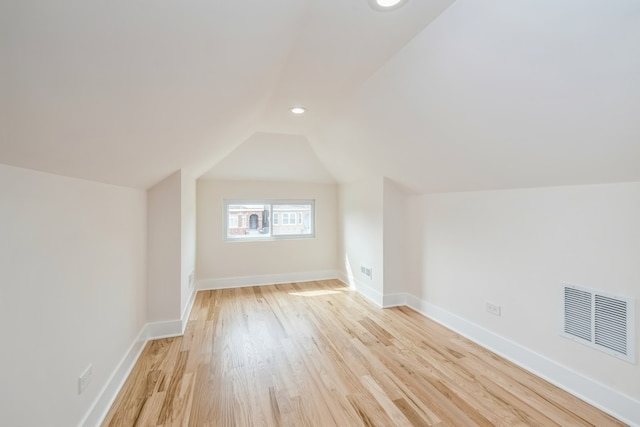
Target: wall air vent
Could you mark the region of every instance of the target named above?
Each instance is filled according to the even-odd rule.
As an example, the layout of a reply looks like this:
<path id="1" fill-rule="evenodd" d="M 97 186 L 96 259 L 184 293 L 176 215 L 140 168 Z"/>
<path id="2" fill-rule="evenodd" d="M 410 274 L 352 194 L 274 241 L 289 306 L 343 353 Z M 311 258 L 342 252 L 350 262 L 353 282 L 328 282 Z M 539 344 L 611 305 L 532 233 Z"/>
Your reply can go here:
<path id="1" fill-rule="evenodd" d="M 631 363 L 635 363 L 635 334 L 633 329 L 635 314 L 634 299 L 606 294 L 598 291 L 563 283 L 562 289 L 563 309 L 561 335 L 600 350 Z"/>

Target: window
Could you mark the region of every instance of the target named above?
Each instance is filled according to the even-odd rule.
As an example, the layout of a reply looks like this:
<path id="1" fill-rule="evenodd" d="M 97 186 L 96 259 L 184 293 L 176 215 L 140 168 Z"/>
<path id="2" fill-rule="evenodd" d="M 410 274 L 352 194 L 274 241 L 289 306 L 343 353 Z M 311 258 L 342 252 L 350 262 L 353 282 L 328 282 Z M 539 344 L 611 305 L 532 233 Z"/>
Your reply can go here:
<path id="1" fill-rule="evenodd" d="M 227 220 L 225 225 L 225 240 L 259 240 L 295 238 L 310 238 L 315 237 L 315 227 L 314 223 L 315 211 L 315 200 L 259 200 L 249 201 L 225 200 L 225 216 Z"/>

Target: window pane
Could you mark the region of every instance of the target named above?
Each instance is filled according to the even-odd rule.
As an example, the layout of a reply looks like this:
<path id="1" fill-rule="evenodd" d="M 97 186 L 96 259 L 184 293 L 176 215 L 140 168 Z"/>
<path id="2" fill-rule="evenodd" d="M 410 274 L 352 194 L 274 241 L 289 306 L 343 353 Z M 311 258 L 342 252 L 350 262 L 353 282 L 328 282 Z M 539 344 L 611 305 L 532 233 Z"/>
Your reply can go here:
<path id="1" fill-rule="evenodd" d="M 254 201 L 225 201 L 225 239 L 230 240 L 256 240 L 274 238 L 309 238 L 315 236 L 314 217 L 315 204 L 313 200 L 278 201 L 264 200 L 256 200 Z"/>
<path id="2" fill-rule="evenodd" d="M 274 215 L 279 214 L 282 219 L 281 224 L 273 224 L 272 232 L 273 236 L 281 236 L 285 235 L 294 236 L 314 236 L 313 212 L 314 204 L 310 202 L 302 204 L 272 204 Z"/>
<path id="3" fill-rule="evenodd" d="M 270 213 L 270 205 L 266 204 L 228 204 L 227 209 L 228 218 L 227 225 L 227 238 L 236 239 L 263 237 L 270 236 L 270 223 L 269 219 Z"/>

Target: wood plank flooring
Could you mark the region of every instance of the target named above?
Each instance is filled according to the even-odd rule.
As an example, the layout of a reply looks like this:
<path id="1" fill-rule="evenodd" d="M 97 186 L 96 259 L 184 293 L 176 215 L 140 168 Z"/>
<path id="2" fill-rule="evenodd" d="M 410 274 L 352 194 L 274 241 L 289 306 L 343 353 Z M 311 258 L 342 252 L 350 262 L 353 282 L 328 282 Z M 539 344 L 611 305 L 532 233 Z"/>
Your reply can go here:
<path id="1" fill-rule="evenodd" d="M 620 426 L 624 424 L 407 308 L 378 309 L 337 280 L 199 292 L 184 336 L 149 342 L 105 420 L 103 426 L 493 426 Z"/>

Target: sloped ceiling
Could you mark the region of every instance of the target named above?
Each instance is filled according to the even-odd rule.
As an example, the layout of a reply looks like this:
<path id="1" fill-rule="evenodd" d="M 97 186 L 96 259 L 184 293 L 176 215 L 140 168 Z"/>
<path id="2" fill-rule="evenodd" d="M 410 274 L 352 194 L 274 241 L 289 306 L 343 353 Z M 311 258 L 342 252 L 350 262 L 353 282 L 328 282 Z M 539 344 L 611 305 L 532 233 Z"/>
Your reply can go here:
<path id="1" fill-rule="evenodd" d="M 256 133 L 238 147 L 201 177 L 205 179 L 247 180 L 279 181 L 330 183 L 336 182 L 334 178 L 319 160 L 306 138 L 296 135 Z"/>
<path id="2" fill-rule="evenodd" d="M 411 0 L 399 10 L 383 13 L 372 10 L 366 0 L 248 0 L 225 2 L 197 0 L 75 1 L 0 1 L 0 163 L 144 189 L 181 167 L 196 176 L 242 179 L 302 179 L 328 179 L 311 151 L 337 181 L 349 181 L 372 175 L 386 175 L 411 192 L 454 191 L 640 180 L 640 13 L 638 0 L 587 1 Z M 316 167 L 307 177 L 293 167 L 288 177 L 266 169 L 246 156 L 278 152 L 286 146 L 295 150 L 300 164 Z M 304 103 L 309 111 L 304 117 L 292 117 L 287 107 Z"/>
<path id="3" fill-rule="evenodd" d="M 39 1 L 0 1 L 0 51 L 3 71 L 0 160 L 4 163 L 127 186 L 146 188 L 178 169 L 205 170 L 251 134 L 289 53 L 306 7 L 304 3 L 296 0 L 251 0 L 224 2 L 218 1 L 124 0 L 102 1 L 62 0 L 53 2 Z"/>
<path id="4" fill-rule="evenodd" d="M 364 84 L 323 135 L 320 153 L 341 180 L 351 180 L 367 174 L 387 175 L 409 190 L 417 193 L 635 181 L 640 180 L 640 2 L 629 0 L 598 2 L 568 1 L 531 1 L 525 2 L 459 0 L 446 11 Z"/>

